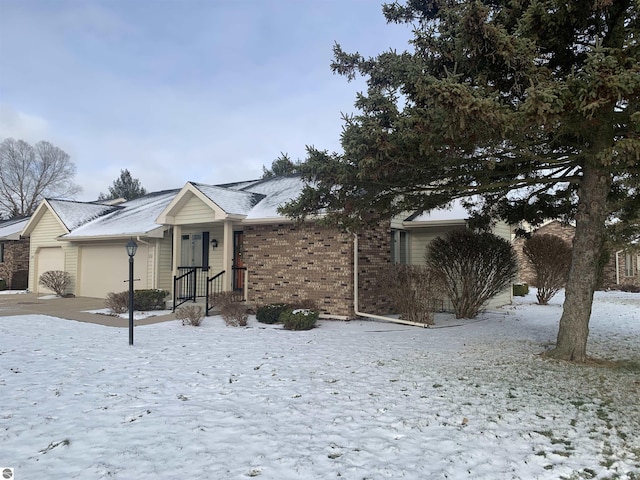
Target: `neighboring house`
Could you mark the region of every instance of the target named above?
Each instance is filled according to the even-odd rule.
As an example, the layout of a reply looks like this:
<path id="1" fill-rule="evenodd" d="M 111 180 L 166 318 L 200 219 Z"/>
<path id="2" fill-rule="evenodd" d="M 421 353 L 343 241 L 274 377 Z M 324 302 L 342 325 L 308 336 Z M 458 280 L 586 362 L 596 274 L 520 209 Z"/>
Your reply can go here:
<path id="1" fill-rule="evenodd" d="M 618 288 L 624 285 L 633 285 L 640 286 L 640 272 L 639 268 L 640 260 L 640 256 L 631 249 L 619 249 L 612 252 L 609 260 L 604 267 L 601 288 Z M 548 234 L 558 236 L 571 246 L 575 233 L 575 227 L 569 224 L 563 223 L 557 220 L 553 220 L 536 229 L 532 234 Z M 535 274 L 529 261 L 523 253 L 524 238 L 518 238 L 513 241 L 518 257 L 520 269 L 520 281 L 527 283 L 531 285 L 535 285 Z"/>
<path id="2" fill-rule="evenodd" d="M 57 269 L 69 272 L 73 281 L 69 291 L 77 296 L 104 297 L 110 293 L 128 289 L 128 259 L 124 245 L 133 237 L 139 246 L 134 259 L 135 289 L 155 288 L 170 291 L 178 300 L 194 293 L 197 298 L 205 295 L 207 279 L 217 277 L 224 291 L 233 290 L 242 293 L 247 301 L 254 305 L 301 300 L 314 300 L 324 315 L 340 318 L 353 318 L 358 311 L 376 315 L 390 314 L 393 310 L 387 292 L 385 270 L 390 263 L 424 263 L 427 242 L 451 229 L 465 226 L 465 213 L 443 210 L 433 214 L 396 219 L 355 236 L 311 221 L 299 225 L 277 213 L 278 206 L 298 196 L 304 184 L 299 177 L 273 177 L 267 179 L 215 186 L 189 182 L 181 189 L 155 193 L 116 205 L 50 200 L 42 201 L 22 234 L 31 238 L 30 288 L 37 292 L 45 292 L 36 282 L 43 271 Z M 510 292 L 492 301 L 492 307 L 511 302 Z M 495 232 L 510 239 L 510 229 L 504 224 Z"/>
<path id="3" fill-rule="evenodd" d="M 7 289 L 19 290 L 23 290 L 27 288 L 28 276 L 29 254 L 29 240 L 21 238 L 21 233 L 28 222 L 29 218 L 15 218 L 10 220 L 0 221 L 0 279 L 4 281 L 2 283 Z"/>

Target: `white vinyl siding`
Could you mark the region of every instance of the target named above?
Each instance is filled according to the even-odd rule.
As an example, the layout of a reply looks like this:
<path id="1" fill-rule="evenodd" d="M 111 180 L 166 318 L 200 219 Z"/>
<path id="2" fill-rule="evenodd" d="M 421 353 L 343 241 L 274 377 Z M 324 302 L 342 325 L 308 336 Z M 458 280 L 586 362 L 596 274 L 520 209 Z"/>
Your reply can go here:
<path id="1" fill-rule="evenodd" d="M 411 264 L 421 265 L 425 264 L 428 246 L 436 237 L 444 237 L 450 231 L 464 226 L 462 225 L 453 225 L 451 226 L 437 226 L 412 229 L 409 241 L 410 250 L 409 257 Z M 488 309 L 493 309 L 501 306 L 510 304 L 512 300 L 512 286 L 506 289 L 490 300 L 486 307 Z M 499 221 L 494 228 L 493 233 L 511 242 L 511 230 L 508 224 Z M 446 300 L 444 306 L 447 310 L 451 309 L 450 301 Z"/>
<path id="2" fill-rule="evenodd" d="M 162 290 L 171 291 L 173 287 L 172 270 L 172 232 L 165 232 L 163 239 L 157 241 L 157 263 L 158 273 L 157 288 Z"/>
<path id="3" fill-rule="evenodd" d="M 215 212 L 201 200 L 190 192 L 185 193 L 185 199 L 184 203 L 175 217 L 175 225 L 191 225 L 196 224 L 209 223 L 213 221 L 215 217 Z"/>

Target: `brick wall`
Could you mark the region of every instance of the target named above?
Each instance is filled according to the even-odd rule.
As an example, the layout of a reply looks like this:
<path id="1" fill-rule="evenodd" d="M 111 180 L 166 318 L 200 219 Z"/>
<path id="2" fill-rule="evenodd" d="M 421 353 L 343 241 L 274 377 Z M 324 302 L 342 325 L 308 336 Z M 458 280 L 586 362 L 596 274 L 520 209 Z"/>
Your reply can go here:
<path id="1" fill-rule="evenodd" d="M 535 273 L 529 261 L 523 253 L 523 247 L 525 242 L 525 238 L 518 238 L 514 240 L 513 245 L 517 255 L 519 267 L 519 281 L 527 283 L 530 285 L 535 285 Z M 573 243 L 573 238 L 576 230 L 573 226 L 564 224 L 558 221 L 552 221 L 536 230 L 533 234 L 548 234 L 556 236 L 562 239 L 571 246 Z"/>
<path id="2" fill-rule="evenodd" d="M 314 300 L 322 313 L 341 316 L 350 316 L 353 311 L 353 267 L 352 263 L 353 243 L 351 235 L 310 223 L 299 225 L 283 224 L 244 226 L 244 261 L 248 271 L 248 300 L 255 305 L 283 302 L 293 303 L 298 300 Z"/>
<path id="3" fill-rule="evenodd" d="M 382 315 L 394 313 L 394 309 L 388 293 L 387 274 L 387 270 L 390 264 L 391 246 L 390 226 L 388 223 L 358 235 L 359 297 L 359 311 L 367 313 Z"/>
<path id="4" fill-rule="evenodd" d="M 513 244 L 518 257 L 520 281 L 526 282 L 531 285 L 535 285 L 535 275 L 529 261 L 523 253 L 524 238 L 517 238 Z M 575 227 L 564 224 L 558 221 L 553 221 L 537 229 L 534 234 L 551 234 L 559 237 L 566 241 L 569 245 L 573 245 L 573 238 L 575 234 Z M 604 267 L 603 272 L 601 288 L 616 288 L 616 271 L 615 252 L 613 252 L 608 262 Z M 620 272 L 624 272 L 624 254 L 620 254 L 618 259 L 620 264 Z M 623 283 L 621 275 L 621 283 Z"/>
<path id="5" fill-rule="evenodd" d="M 29 258 L 29 239 L 15 241 L 8 241 L 4 242 L 4 262 L 0 264 L 0 278 L 7 280 L 7 288 L 12 289 L 26 289 L 28 280 Z"/>
<path id="6" fill-rule="evenodd" d="M 289 224 L 258 225 L 244 226 L 244 261 L 248 271 L 248 300 L 256 306 L 279 302 L 293 303 L 297 300 L 314 300 L 323 314 L 352 318 L 354 314 L 353 295 L 353 235 L 311 223 L 306 223 L 300 226 Z M 389 261 L 389 237 L 388 226 L 360 235 L 359 240 L 360 258 L 359 262 L 360 308 L 368 313 L 389 313 L 389 301 L 384 294 L 384 285 L 379 284 L 383 265 Z"/>

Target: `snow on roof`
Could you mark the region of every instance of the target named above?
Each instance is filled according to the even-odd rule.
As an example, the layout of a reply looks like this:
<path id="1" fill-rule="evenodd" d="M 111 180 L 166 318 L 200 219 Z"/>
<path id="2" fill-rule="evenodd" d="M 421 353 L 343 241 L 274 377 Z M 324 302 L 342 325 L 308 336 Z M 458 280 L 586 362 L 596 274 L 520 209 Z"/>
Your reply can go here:
<path id="1" fill-rule="evenodd" d="M 248 187 L 244 190 L 264 195 L 264 198 L 249 211 L 246 218 L 251 219 L 284 218 L 277 212 L 277 208 L 298 197 L 306 184 L 299 176 L 287 176 L 283 177 L 273 177 L 263 180 Z"/>
<path id="2" fill-rule="evenodd" d="M 120 204 L 113 212 L 91 221 L 75 229 L 63 237 L 69 239 L 86 237 L 144 235 L 164 226 L 154 223 L 159 215 L 173 199 L 179 190 L 169 190 L 149 194 Z"/>
<path id="3" fill-rule="evenodd" d="M 264 198 L 264 195 L 227 188 L 219 186 L 214 186 L 195 183 L 191 182 L 195 187 L 228 214 L 237 214 L 244 215 L 248 213 L 254 205 Z"/>
<path id="4" fill-rule="evenodd" d="M 450 221 L 460 220 L 465 222 L 469 217 L 469 213 L 463 205 L 461 199 L 455 199 L 448 206 L 431 210 L 427 212 L 423 212 L 415 216 L 410 217 L 405 221 L 418 222 L 427 222 Z"/>
<path id="5" fill-rule="evenodd" d="M 0 221 L 0 240 L 19 240 L 22 232 L 29 220 L 29 217 L 24 218 L 15 218 L 3 221 Z"/>
<path id="6" fill-rule="evenodd" d="M 48 199 L 48 203 L 69 231 L 70 231 L 88 222 L 114 210 L 119 207 L 90 202 L 81 202 L 65 200 Z"/>

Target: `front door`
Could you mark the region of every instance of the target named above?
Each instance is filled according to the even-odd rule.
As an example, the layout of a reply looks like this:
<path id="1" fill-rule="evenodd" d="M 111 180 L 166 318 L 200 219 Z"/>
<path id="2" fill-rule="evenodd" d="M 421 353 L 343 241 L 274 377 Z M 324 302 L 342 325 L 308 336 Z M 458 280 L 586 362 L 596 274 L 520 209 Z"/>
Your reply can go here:
<path id="1" fill-rule="evenodd" d="M 233 254 L 233 291 L 244 291 L 244 282 L 245 274 L 244 276 L 245 266 L 243 260 L 244 247 L 243 246 L 243 231 L 234 231 Z"/>

